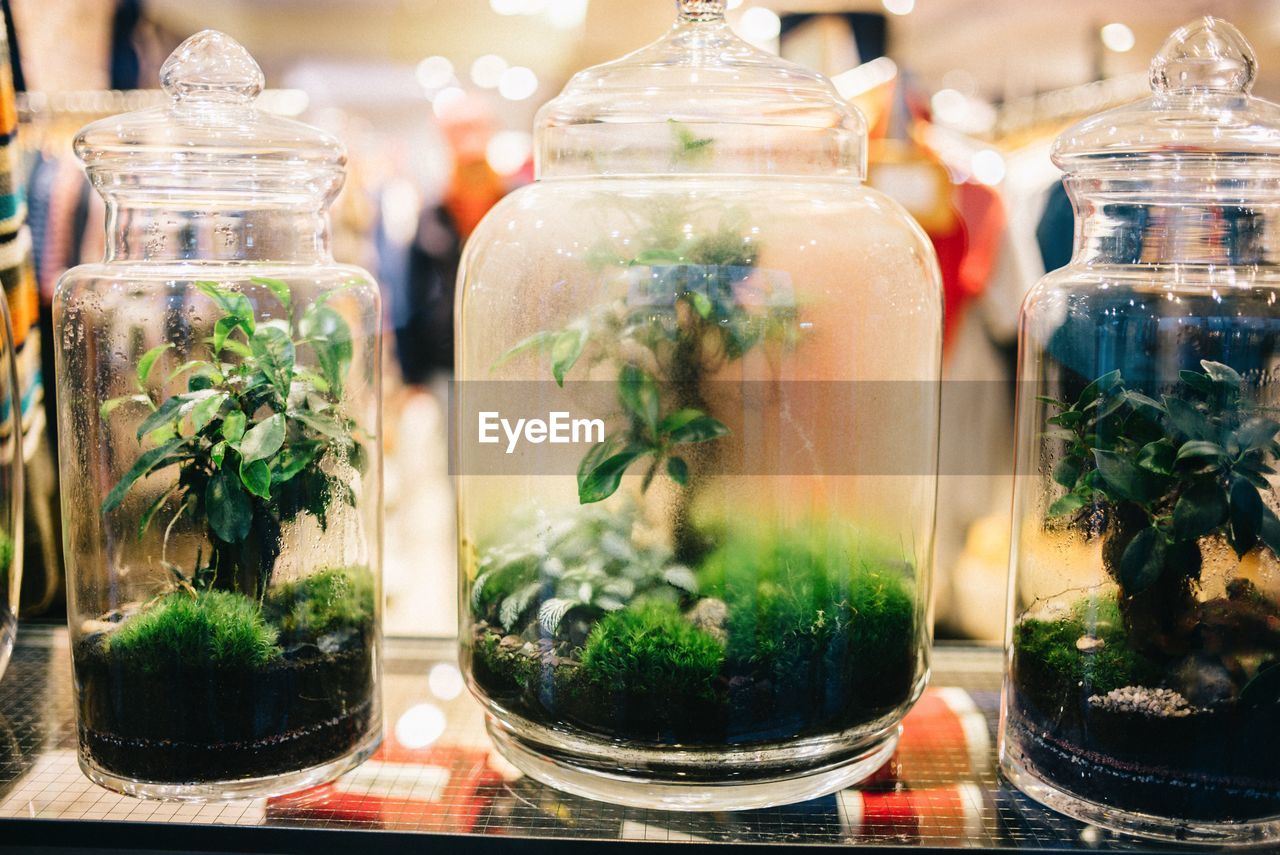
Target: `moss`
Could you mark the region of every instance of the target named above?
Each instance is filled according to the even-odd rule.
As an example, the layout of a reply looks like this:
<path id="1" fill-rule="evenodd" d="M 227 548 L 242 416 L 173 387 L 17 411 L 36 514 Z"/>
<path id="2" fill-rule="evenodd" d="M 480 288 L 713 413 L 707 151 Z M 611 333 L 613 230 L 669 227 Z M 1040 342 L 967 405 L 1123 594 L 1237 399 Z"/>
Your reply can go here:
<path id="1" fill-rule="evenodd" d="M 208 591 L 193 595 L 187 592 L 174 592 L 123 623 L 106 638 L 107 650 L 114 659 L 153 672 L 173 665 L 233 667 L 261 667 L 281 654 L 276 629 L 266 622 L 257 603 L 239 594 L 219 591 Z"/>
<path id="2" fill-rule="evenodd" d="M 608 692 L 634 697 L 650 704 L 674 704 L 714 700 L 716 693 L 715 684 L 724 662 L 724 649 L 714 637 L 690 624 L 673 604 L 649 601 L 609 614 L 593 627 L 585 642 L 581 656 L 583 678 Z"/>
<path id="3" fill-rule="evenodd" d="M 1024 619 L 1014 629 L 1014 679 L 1020 690 L 1028 694 L 1047 715 L 1065 714 L 1073 718 L 1083 709 L 1089 697 L 1129 685 L 1146 685 L 1160 677 L 1158 665 L 1130 645 L 1121 612 L 1114 596 L 1084 598 L 1074 604 L 1070 615 L 1056 620 Z M 1103 641 L 1101 646 L 1088 652 L 1081 651 L 1076 644 L 1083 636 L 1093 636 Z"/>
<path id="4" fill-rule="evenodd" d="M 734 536 L 708 558 L 702 573 L 705 593 L 723 598 L 729 607 L 727 659 L 730 673 L 747 675 L 766 683 L 772 691 L 759 703 L 788 706 L 802 715 L 817 708 L 837 715 L 849 707 L 865 709 L 885 707 L 905 701 L 915 680 L 917 643 L 916 604 L 906 576 L 910 567 L 848 532 L 824 527 Z"/>
<path id="5" fill-rule="evenodd" d="M 364 568 L 328 568 L 297 580 L 281 584 L 269 592 L 264 602 L 264 613 L 269 621 L 279 627 L 282 637 L 291 641 L 311 641 L 332 633 L 350 629 L 360 629 L 372 623 L 375 607 L 375 587 L 372 575 Z"/>

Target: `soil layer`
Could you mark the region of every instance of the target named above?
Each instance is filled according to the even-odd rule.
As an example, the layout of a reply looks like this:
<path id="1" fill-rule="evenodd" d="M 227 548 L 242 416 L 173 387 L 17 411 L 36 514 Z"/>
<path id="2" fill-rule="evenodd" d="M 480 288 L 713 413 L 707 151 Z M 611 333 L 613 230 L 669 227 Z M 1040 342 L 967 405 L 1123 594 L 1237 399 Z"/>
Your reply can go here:
<path id="1" fill-rule="evenodd" d="M 1204 821 L 1246 821 L 1280 814 L 1280 711 L 1273 706 L 1246 709 L 1231 705 L 1178 717 L 1111 711 L 1091 706 L 1085 696 L 1066 707 L 1039 707 L 1024 689 L 1014 689 L 1008 724 L 1009 738 L 1018 745 L 1028 766 L 1048 781 L 1084 799 L 1128 811 Z"/>
<path id="2" fill-rule="evenodd" d="M 332 761 L 347 753 L 368 735 L 376 709 L 372 633 L 354 634 L 340 649 L 325 652 L 310 646 L 260 667 L 222 667 L 177 663 L 149 669 L 112 654 L 101 632 L 77 640 L 74 658 L 78 695 L 81 749 L 100 767 L 123 777 L 158 783 L 179 783 L 245 779 L 286 773 Z"/>

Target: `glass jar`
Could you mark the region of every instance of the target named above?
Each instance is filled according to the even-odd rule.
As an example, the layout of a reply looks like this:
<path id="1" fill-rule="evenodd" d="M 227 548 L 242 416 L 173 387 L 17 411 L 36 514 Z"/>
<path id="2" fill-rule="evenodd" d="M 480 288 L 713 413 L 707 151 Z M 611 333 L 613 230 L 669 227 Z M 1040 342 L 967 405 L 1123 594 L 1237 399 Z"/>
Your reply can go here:
<path id="1" fill-rule="evenodd" d="M 725 24 L 721 0 L 684 0 L 674 28 L 661 40 L 623 59 L 579 73 L 536 119 L 537 182 L 509 196 L 486 217 L 466 247 L 460 277 L 455 432 L 460 541 L 462 662 L 500 751 L 533 778 L 597 799 L 678 810 L 749 808 L 791 802 L 830 792 L 869 775 L 892 753 L 900 721 L 925 684 L 936 468 L 942 308 L 937 263 L 925 235 L 899 206 L 865 185 L 865 123 L 823 77 L 746 45 Z"/>
<path id="2" fill-rule="evenodd" d="M 54 302 L 61 478 L 81 768 L 97 783 L 128 794 L 185 799 L 254 797 L 287 792 L 334 777 L 368 757 L 382 735 L 379 690 L 381 515 L 379 295 L 369 274 L 331 259 L 327 207 L 342 183 L 345 154 L 338 141 L 310 127 L 260 112 L 253 105 L 264 78 L 244 48 L 222 33 L 205 30 L 182 43 L 160 70 L 170 105 L 95 122 L 78 134 L 74 147 L 107 207 L 107 245 L 104 263 L 75 267 L 60 280 Z"/>
<path id="3" fill-rule="evenodd" d="M 1257 61 L 1241 33 L 1223 21 L 1206 18 L 1175 31 L 1152 63 L 1152 98 L 1086 119 L 1059 137 L 1054 152 L 1079 216 L 1072 264 L 1040 280 L 1023 306 L 1009 644 L 1000 747 L 1001 769 L 1025 793 L 1072 816 L 1124 831 L 1172 839 L 1236 842 L 1280 839 L 1280 525 L 1275 468 L 1280 449 L 1280 243 L 1280 107 L 1249 96 Z"/>

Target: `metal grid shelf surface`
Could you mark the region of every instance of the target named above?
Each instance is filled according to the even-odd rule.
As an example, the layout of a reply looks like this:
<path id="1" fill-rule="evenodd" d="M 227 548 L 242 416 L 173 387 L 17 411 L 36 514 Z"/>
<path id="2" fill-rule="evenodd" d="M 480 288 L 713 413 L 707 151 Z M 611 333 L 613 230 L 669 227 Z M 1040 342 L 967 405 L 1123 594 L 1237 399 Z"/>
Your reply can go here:
<path id="1" fill-rule="evenodd" d="M 935 654 L 932 686 L 907 718 L 895 758 L 862 786 L 801 804 L 750 812 L 685 814 L 620 807 L 563 794 L 523 777 L 491 749 L 480 708 L 463 687 L 450 640 L 390 640 L 385 660 L 384 695 L 387 740 L 370 761 L 333 783 L 282 798 L 197 804 L 138 800 L 106 791 L 86 779 L 77 766 L 69 655 L 65 629 L 23 626 L 10 666 L 0 681 L 0 850 L 81 852 L 105 847 L 132 851 L 413 852 L 608 852 L 656 842 L 675 844 L 663 850 L 705 849 L 708 843 L 732 844 L 744 851 L 780 851 L 838 845 L 916 849 L 1149 850 L 1156 847 L 1069 820 L 1026 799 L 999 779 L 994 763 L 1002 655 L 991 648 L 940 646 Z"/>

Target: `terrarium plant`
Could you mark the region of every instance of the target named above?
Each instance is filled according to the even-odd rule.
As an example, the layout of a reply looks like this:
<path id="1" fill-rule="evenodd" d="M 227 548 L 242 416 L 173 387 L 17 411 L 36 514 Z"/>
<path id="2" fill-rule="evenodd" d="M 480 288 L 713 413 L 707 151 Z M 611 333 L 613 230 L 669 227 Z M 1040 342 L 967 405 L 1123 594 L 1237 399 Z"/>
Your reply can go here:
<path id="1" fill-rule="evenodd" d="M 718 445 L 731 431 L 713 408 L 715 377 L 756 350 L 787 359 L 804 341 L 793 289 L 771 289 L 768 275 L 756 266 L 762 247 L 745 211 L 722 203 L 674 199 L 612 200 L 639 228 L 596 241 L 585 262 L 593 277 L 614 287 L 613 295 L 562 327 L 529 335 L 501 355 L 494 371 L 517 359 L 536 359 L 557 385 L 606 377 L 616 391 L 617 415 L 604 438 L 583 455 L 576 473 L 578 510 L 537 522 L 483 547 L 474 558 L 470 596 L 472 673 L 485 690 L 531 719 L 563 719 L 593 731 L 655 742 L 717 743 L 776 739 L 840 729 L 871 720 L 908 699 L 916 679 L 913 569 L 898 552 L 841 522 L 804 520 L 791 527 L 752 525 L 698 514 L 698 494 L 719 470 Z M 715 140 L 672 122 L 672 161 L 679 166 L 715 157 Z M 640 476 L 631 490 L 622 490 L 627 474 Z M 666 481 L 661 499 L 652 496 L 660 479 Z"/>
<path id="2" fill-rule="evenodd" d="M 1100 542 L 1100 561 L 1111 584 L 1079 593 L 1065 615 L 1024 617 L 1014 628 L 1013 684 L 1021 709 L 1067 744 L 1116 755 L 1148 775 L 1213 774 L 1230 769 L 1233 776 L 1266 775 L 1265 765 L 1274 761 L 1272 738 L 1252 729 L 1274 718 L 1280 696 L 1280 604 L 1246 575 L 1231 570 L 1236 562 L 1273 563 L 1280 552 L 1280 529 L 1270 481 L 1280 454 L 1280 423 L 1247 395 L 1240 374 L 1226 364 L 1205 360 L 1196 370 L 1182 370 L 1176 385 L 1158 398 L 1129 387 L 1119 370 L 1089 382 L 1074 402 L 1041 397 L 1050 411 L 1043 440 L 1059 448 L 1052 474 L 1060 493 L 1047 510 L 1050 524 Z M 1270 803 L 1266 786 L 1244 792 L 1209 791 L 1196 799 L 1197 815 L 1219 816 L 1228 797 L 1244 815 Z M 1120 796 L 1131 809 L 1155 809 L 1163 793 Z"/>
<path id="3" fill-rule="evenodd" d="M 137 456 L 101 503 L 100 514 L 129 519 L 134 539 L 159 533 L 161 594 L 115 610 L 80 640 L 76 659 L 88 752 L 115 772 L 159 782 L 252 777 L 301 768 L 340 754 L 366 735 L 371 708 L 375 584 L 367 567 L 308 566 L 292 569 L 298 577 L 282 581 L 276 573 L 292 527 L 309 518 L 323 530 L 357 501 L 350 483 L 367 469 L 366 435 L 345 408 L 343 393 L 353 354 L 351 329 L 325 293 L 305 306 L 296 306 L 286 282 L 257 276 L 248 283 L 274 304 L 271 318 L 264 317 L 243 290 L 206 280 L 192 287 L 217 310 L 211 333 L 178 359 L 174 342 L 148 349 L 137 361 L 134 392 L 101 404 L 102 423 L 126 425 Z M 165 703 L 165 695 L 181 692 L 210 700 L 199 710 Z"/>

